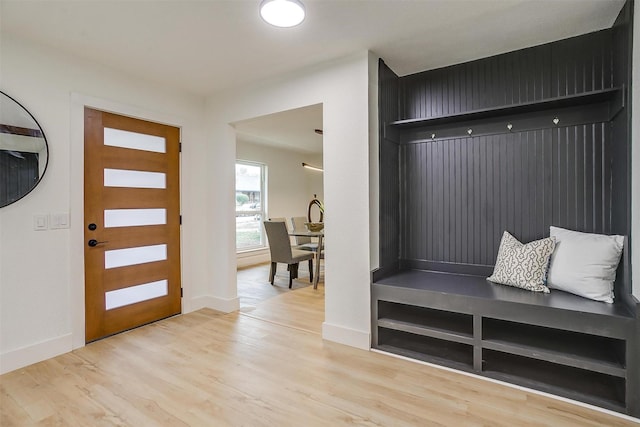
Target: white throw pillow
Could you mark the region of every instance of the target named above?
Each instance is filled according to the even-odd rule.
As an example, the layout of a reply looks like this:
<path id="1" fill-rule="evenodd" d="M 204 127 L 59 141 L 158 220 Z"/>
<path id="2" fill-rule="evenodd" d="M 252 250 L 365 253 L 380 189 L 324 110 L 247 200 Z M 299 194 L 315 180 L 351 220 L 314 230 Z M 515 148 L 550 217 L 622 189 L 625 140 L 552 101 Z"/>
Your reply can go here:
<path id="1" fill-rule="evenodd" d="M 617 235 L 606 235 L 578 232 L 551 226 L 550 235 L 556 239 L 556 247 L 551 258 L 547 284 L 549 288 L 561 290 L 594 300 L 612 303 L 614 298 L 613 286 L 616 276 L 616 271 L 623 249 L 624 237 Z"/>
<path id="2" fill-rule="evenodd" d="M 551 237 L 524 244 L 504 230 L 499 248 L 496 262 L 493 273 L 487 280 L 492 282 L 516 287 L 536 292 L 549 293 L 549 289 L 545 285 L 545 278 L 551 254 L 554 250 L 555 242 Z"/>

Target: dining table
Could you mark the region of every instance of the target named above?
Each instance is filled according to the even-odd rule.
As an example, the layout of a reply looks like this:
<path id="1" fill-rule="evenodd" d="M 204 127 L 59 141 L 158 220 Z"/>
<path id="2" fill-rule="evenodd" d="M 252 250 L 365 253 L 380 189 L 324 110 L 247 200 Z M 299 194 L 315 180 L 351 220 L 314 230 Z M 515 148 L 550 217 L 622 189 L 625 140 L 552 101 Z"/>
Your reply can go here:
<path id="1" fill-rule="evenodd" d="M 316 238 L 318 239 L 318 245 L 314 253 L 315 262 L 313 284 L 313 288 L 317 289 L 320 273 L 320 261 L 322 253 L 323 246 L 324 230 L 318 231 L 295 230 L 288 232 L 289 236 L 307 237 Z"/>

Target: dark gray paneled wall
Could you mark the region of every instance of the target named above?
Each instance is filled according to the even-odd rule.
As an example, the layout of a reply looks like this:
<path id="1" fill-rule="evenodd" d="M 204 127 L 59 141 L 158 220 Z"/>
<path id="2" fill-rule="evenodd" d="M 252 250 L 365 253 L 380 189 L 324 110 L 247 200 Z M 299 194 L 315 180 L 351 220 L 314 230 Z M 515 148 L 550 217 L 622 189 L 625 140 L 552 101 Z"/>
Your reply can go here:
<path id="1" fill-rule="evenodd" d="M 522 50 L 507 54 L 407 76 L 401 79 L 401 119 L 437 117 L 479 109 L 532 101 L 542 100 L 551 96 L 551 86 L 549 82 L 550 60 L 550 48 L 545 46 Z"/>
<path id="2" fill-rule="evenodd" d="M 386 124 L 397 119 L 398 110 L 398 76 L 385 65 L 383 61 L 379 62 L 379 103 L 380 125 L 379 150 L 380 177 L 380 265 L 381 269 L 395 270 L 398 264 L 400 241 L 400 220 L 399 213 L 400 209 L 399 196 L 399 155 L 397 142 L 393 141 L 391 136 L 385 134 Z"/>
<path id="3" fill-rule="evenodd" d="M 381 172 L 380 175 L 380 267 L 386 267 L 391 269 L 395 269 L 399 257 L 400 237 L 401 239 L 400 226 L 399 179 L 399 154 L 398 145 L 386 139 L 380 139 Z M 386 168 L 385 172 L 382 172 L 382 168 Z"/>
<path id="4" fill-rule="evenodd" d="M 627 107 L 612 120 L 611 152 L 612 162 L 615 166 L 612 170 L 612 185 L 614 201 L 612 205 L 612 233 L 627 235 L 621 266 L 622 271 L 618 271 L 616 288 L 623 297 L 632 305 L 631 272 L 630 234 L 631 226 L 631 183 L 630 179 L 631 163 L 631 142 L 630 144 L 632 110 L 629 95 Z M 620 13 L 612 28 L 613 36 L 613 75 L 614 85 L 630 87 L 632 72 L 632 43 L 633 2 L 627 2 Z"/>
<path id="5" fill-rule="evenodd" d="M 613 77 L 612 30 L 601 31 L 567 39 L 549 44 L 551 55 L 551 72 L 549 76 L 551 87 L 551 97 L 557 97 L 610 88 L 614 87 Z"/>
<path id="6" fill-rule="evenodd" d="M 588 232 L 629 234 L 628 200 L 617 192 L 628 193 L 628 136 L 625 132 L 628 107 L 612 122 L 550 128 L 534 131 L 406 144 L 418 127 L 407 129 L 387 125 L 395 120 L 439 117 L 482 109 L 507 106 L 629 85 L 630 75 L 617 70 L 630 50 L 618 46 L 621 37 L 630 37 L 630 31 L 615 28 L 461 64 L 398 78 L 382 62 L 380 77 L 381 145 L 381 264 L 388 265 L 398 259 L 421 260 L 466 264 L 494 265 L 501 233 L 506 229 L 524 242 L 548 236 L 550 224 Z"/>
<path id="7" fill-rule="evenodd" d="M 607 152 L 607 123 L 545 130 L 402 145 L 400 149 L 401 177 L 402 234 L 404 238 L 400 258 L 469 264 L 494 265 L 502 231 L 507 230 L 521 240 L 530 241 L 548 236 L 550 225 L 591 232 L 606 233 L 610 232 L 610 163 Z"/>
<path id="8" fill-rule="evenodd" d="M 400 78 L 400 114 L 397 120 L 437 117 L 480 109 L 530 102 L 561 96 L 609 88 L 613 87 L 612 68 L 611 30 L 604 30 L 598 32 L 457 65 L 415 74 Z"/>

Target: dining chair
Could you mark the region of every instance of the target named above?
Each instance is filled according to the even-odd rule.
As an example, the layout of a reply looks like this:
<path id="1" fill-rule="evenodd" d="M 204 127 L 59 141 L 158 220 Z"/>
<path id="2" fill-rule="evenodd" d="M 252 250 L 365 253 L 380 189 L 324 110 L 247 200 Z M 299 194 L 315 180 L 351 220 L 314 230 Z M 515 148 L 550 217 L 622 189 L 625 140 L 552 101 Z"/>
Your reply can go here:
<path id="1" fill-rule="evenodd" d="M 300 262 L 308 260 L 309 266 L 310 282 L 313 282 L 313 262 L 314 254 L 313 252 L 298 250 L 291 247 L 290 241 L 286 225 L 284 221 L 264 221 L 264 225 L 267 236 L 271 258 L 271 264 L 269 281 L 273 286 L 278 262 L 288 264 L 289 276 L 289 288 L 292 288 L 292 280 L 298 277 L 298 268 Z"/>

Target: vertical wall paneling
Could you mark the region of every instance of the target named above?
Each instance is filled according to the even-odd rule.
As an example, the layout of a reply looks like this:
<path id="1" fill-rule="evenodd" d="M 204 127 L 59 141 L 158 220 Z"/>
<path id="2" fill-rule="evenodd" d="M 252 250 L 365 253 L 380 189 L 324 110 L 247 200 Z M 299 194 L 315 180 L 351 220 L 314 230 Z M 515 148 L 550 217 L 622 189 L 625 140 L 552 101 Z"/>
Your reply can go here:
<path id="1" fill-rule="evenodd" d="M 631 172 L 631 143 L 632 105 L 628 107 L 614 118 L 611 124 L 612 142 L 611 146 L 612 194 L 616 200 L 612 207 L 611 229 L 613 233 L 626 235 L 623 257 L 616 279 L 616 297 L 626 301 L 629 306 L 636 308 L 636 336 L 640 335 L 640 307 L 632 294 L 631 244 L 629 240 L 631 236 L 631 202 L 632 192 L 630 176 Z M 632 79 L 632 65 L 633 16 L 634 6 L 633 1 L 627 1 L 613 26 L 613 84 L 619 86 L 625 85 L 629 86 Z M 640 381 L 626 381 L 626 393 L 629 404 L 629 411 L 636 414 L 640 413 Z M 637 358 L 640 353 L 640 340 L 636 340 L 634 349 L 631 345 L 627 349 L 627 359 Z M 640 363 L 629 363 L 629 378 L 640 378 Z M 626 100 L 629 105 L 632 96 L 628 95 Z M 634 193 L 639 194 L 637 188 Z"/>
<path id="2" fill-rule="evenodd" d="M 551 96 L 554 97 L 604 89 L 613 87 L 611 45 L 612 47 L 612 31 L 604 30 L 577 37 L 571 38 L 557 42 L 551 44 L 552 84 Z"/>
<path id="3" fill-rule="evenodd" d="M 627 179 L 628 169 L 619 170 L 611 165 L 628 160 L 627 145 L 616 141 L 619 136 L 626 142 L 626 127 L 617 123 L 628 111 L 618 114 L 612 125 L 602 114 L 612 108 L 601 103 L 590 107 L 572 107 L 530 116 L 549 124 L 516 127 L 510 132 L 500 118 L 474 119 L 472 123 L 439 122 L 426 129 L 418 124 L 408 128 L 386 127 L 387 140 L 381 144 L 381 162 L 394 163 L 381 177 L 381 186 L 396 186 L 386 199 L 381 249 L 385 262 L 392 263 L 398 259 L 493 266 L 502 232 L 506 230 L 525 242 L 547 236 L 551 225 L 598 233 L 629 233 L 629 224 L 620 225 L 627 207 L 612 195 L 615 184 L 616 176 L 622 181 Z M 397 97 L 381 102 L 381 123 L 388 124 L 398 120 L 431 119 L 491 108 L 498 108 L 616 88 L 628 80 L 613 73 L 615 60 L 612 47 L 616 34 L 615 28 L 474 61 L 398 78 L 387 66 L 381 63 L 381 93 Z M 470 137 L 446 136 L 442 131 L 456 127 L 465 130 L 467 126 L 479 127 Z M 490 123 L 498 132 L 482 133 L 482 123 Z M 555 114 L 561 119 L 558 127 L 551 122 Z M 385 218 L 399 218 L 396 226 Z"/>
<path id="4" fill-rule="evenodd" d="M 632 293 L 631 284 L 631 273 L 630 234 L 626 231 L 631 229 L 631 184 L 629 178 L 631 167 L 631 145 L 624 143 L 630 139 L 631 114 L 632 110 L 631 106 L 615 117 L 611 124 L 612 140 L 611 154 L 612 172 L 612 185 L 616 192 L 616 201 L 612 213 L 612 232 L 620 234 L 627 234 L 623 256 L 623 277 L 616 277 L 621 287 L 625 288 L 619 293 L 626 299 Z M 626 4 L 613 26 L 613 76 L 614 84 L 620 86 L 628 83 L 631 79 L 632 37 L 631 24 L 633 20 L 633 3 Z M 626 102 L 630 102 L 630 95 Z"/>
<path id="5" fill-rule="evenodd" d="M 379 62 L 379 103 L 380 125 L 379 150 L 380 170 L 380 268 L 393 270 L 397 268 L 402 233 L 400 231 L 400 195 L 401 191 L 399 177 L 399 149 L 396 138 L 392 132 L 388 132 L 387 124 L 396 119 L 398 115 L 398 76 L 385 65 L 383 61 Z"/>
<path id="6" fill-rule="evenodd" d="M 615 83 L 612 72 L 613 57 L 611 47 L 614 33 L 610 30 L 603 30 L 586 35 L 466 63 L 406 76 L 400 79 L 400 113 L 396 120 L 440 117 L 475 110 L 538 101 L 551 98 L 613 88 Z"/>
<path id="7" fill-rule="evenodd" d="M 607 123 L 596 123 L 555 129 L 506 134 L 490 137 L 477 137 L 403 145 L 400 150 L 400 181 L 407 183 L 401 200 L 405 207 L 402 257 L 409 259 L 468 264 L 493 265 L 502 232 L 508 231 L 525 242 L 548 236 L 550 225 L 597 233 L 609 233 L 611 229 L 610 161 L 608 157 Z"/>
<path id="8" fill-rule="evenodd" d="M 406 76 L 400 79 L 401 94 L 399 115 L 395 120 L 403 120 L 415 118 L 431 118 L 461 113 L 479 109 L 537 101 L 551 97 L 551 45 L 543 45 L 527 49 L 471 62 Z"/>

